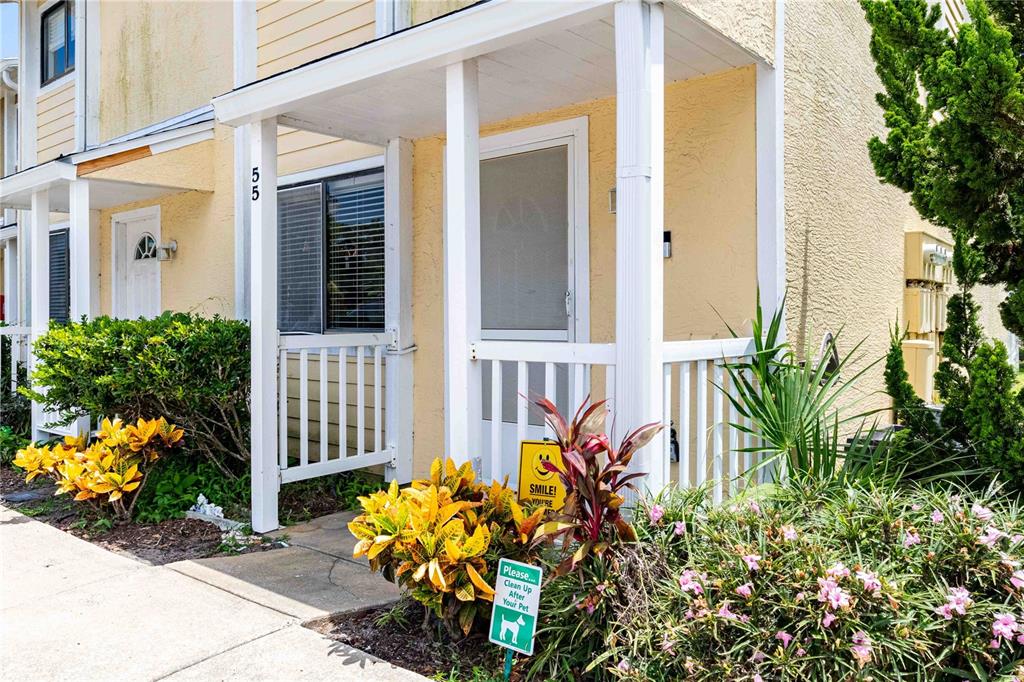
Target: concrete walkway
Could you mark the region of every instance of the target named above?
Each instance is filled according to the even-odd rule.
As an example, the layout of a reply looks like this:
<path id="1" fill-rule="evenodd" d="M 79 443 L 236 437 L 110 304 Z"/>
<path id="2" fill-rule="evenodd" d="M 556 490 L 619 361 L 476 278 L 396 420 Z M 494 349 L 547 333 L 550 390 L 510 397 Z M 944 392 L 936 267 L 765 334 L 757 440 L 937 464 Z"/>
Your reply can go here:
<path id="1" fill-rule="evenodd" d="M 307 618 L 393 599 L 393 588 L 353 561 L 304 546 L 255 554 L 154 567 L 110 552 L 0 506 L 0 681 L 72 680 L 76 682 L 126 680 L 352 680 L 409 681 L 426 679 L 333 641 L 301 626 Z M 317 532 L 313 523 L 308 530 L 292 529 L 287 533 Z M 331 526 L 345 519 L 319 520 Z M 324 585 L 336 586 L 340 598 Z"/>

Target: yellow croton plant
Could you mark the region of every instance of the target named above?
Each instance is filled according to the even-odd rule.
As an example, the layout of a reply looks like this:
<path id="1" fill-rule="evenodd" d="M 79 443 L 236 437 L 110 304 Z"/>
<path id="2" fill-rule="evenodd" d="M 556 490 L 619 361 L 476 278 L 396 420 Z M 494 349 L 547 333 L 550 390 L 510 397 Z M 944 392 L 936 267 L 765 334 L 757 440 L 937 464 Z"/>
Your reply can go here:
<path id="1" fill-rule="evenodd" d="M 395 481 L 387 489 L 359 499 L 363 512 L 348 525 L 357 540 L 354 557 L 366 556 L 372 569 L 408 589 L 412 596 L 447 623 L 458 626 L 467 635 L 478 617 L 484 617 L 494 596 L 494 590 L 487 579 L 489 564 L 496 562 L 496 555 L 527 559 L 533 534 L 545 512 L 540 507 L 528 515 L 516 501 L 514 491 L 502 483 L 494 482 L 490 485 L 475 482 L 475 475 L 470 463 L 457 467 L 449 460 L 432 462 L 430 480 L 418 480 L 401 490 Z"/>
<path id="2" fill-rule="evenodd" d="M 125 424 L 119 419 L 104 419 L 94 440 L 88 444 L 85 437 L 65 437 L 61 443 L 39 446 L 31 445 L 17 452 L 14 464 L 26 471 L 26 482 L 42 475 L 51 478 L 57 485 L 56 494 L 73 494 L 76 501 L 90 500 L 110 504 L 118 518 L 124 520 L 130 518 L 134 503 L 134 496 L 129 505 L 124 504 L 126 496 L 139 488 L 149 466 L 167 452 L 182 443 L 185 431 L 161 418 L 150 420 L 139 419 L 135 424 Z"/>

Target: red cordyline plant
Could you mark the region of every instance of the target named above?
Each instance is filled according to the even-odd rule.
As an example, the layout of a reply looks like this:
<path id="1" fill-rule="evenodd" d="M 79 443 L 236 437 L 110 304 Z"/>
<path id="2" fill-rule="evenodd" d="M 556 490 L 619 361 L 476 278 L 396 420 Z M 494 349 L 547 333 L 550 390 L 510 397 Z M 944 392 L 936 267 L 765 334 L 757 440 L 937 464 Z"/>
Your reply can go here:
<path id="1" fill-rule="evenodd" d="M 535 533 L 535 540 L 569 536 L 579 544 L 558 566 L 554 575 L 563 575 L 571 571 L 589 554 L 599 555 L 616 541 L 634 541 L 637 534 L 620 512 L 625 489 L 635 489 L 632 481 L 647 474 L 640 472 L 626 473 L 633 455 L 653 438 L 663 427 L 658 422 L 644 425 L 627 435 L 616 449 L 603 429 L 607 410 L 605 400 L 591 403 L 589 395 L 580 406 L 571 422 L 567 422 L 550 400 L 543 398 L 532 401 L 554 433 L 561 450 L 563 468 L 547 461 L 542 466 L 558 475 L 566 491 L 564 505 L 553 521 L 543 524 Z"/>

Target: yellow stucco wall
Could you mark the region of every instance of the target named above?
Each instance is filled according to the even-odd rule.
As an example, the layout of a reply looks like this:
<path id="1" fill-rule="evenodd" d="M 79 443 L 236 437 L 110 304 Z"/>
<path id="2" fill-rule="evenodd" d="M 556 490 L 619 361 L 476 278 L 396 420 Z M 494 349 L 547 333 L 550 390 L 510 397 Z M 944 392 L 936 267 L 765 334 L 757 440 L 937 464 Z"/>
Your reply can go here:
<path id="1" fill-rule="evenodd" d="M 102 210 L 100 214 L 100 297 L 102 314 L 112 314 L 112 216 L 117 213 L 159 204 L 161 212 L 161 241 L 178 241 L 178 250 L 174 259 L 160 263 L 162 309 L 232 317 L 234 313 L 233 134 L 230 128 L 217 126 L 213 140 L 91 174 L 102 177 L 129 177 L 134 174 L 149 181 L 175 184 L 172 179 L 192 177 L 195 185 L 209 189 L 169 194 L 157 200 L 137 202 Z"/>
<path id="2" fill-rule="evenodd" d="M 756 285 L 754 93 L 754 71 L 749 67 L 668 86 L 666 93 L 666 228 L 673 230 L 673 257 L 665 262 L 666 339 L 724 337 L 728 333 L 712 306 L 731 324 L 743 328 L 754 307 Z M 414 475 L 423 475 L 432 459 L 443 451 L 443 244 L 442 239 L 443 137 L 416 140 L 414 151 L 414 228 L 413 300 L 414 334 L 418 349 L 415 355 L 415 436 Z M 604 99 L 507 121 L 483 128 L 482 136 L 569 118 L 588 116 L 589 126 L 591 341 L 606 342 L 614 339 L 615 263 L 615 216 L 608 211 L 608 190 L 615 185 L 615 99 Z"/>
<path id="3" fill-rule="evenodd" d="M 135 2 L 100 2 L 100 29 L 101 33 L 100 64 L 99 129 L 101 141 L 109 139 L 207 104 L 212 96 L 231 90 L 233 74 L 233 3 L 216 0 L 192 0 L 188 2 L 163 2 L 156 0 Z"/>
<path id="4" fill-rule="evenodd" d="M 75 135 L 75 98 L 76 86 L 73 78 L 64 84 L 44 92 L 37 97 L 36 127 L 37 133 L 37 163 L 41 163 L 74 151 Z"/>
<path id="5" fill-rule="evenodd" d="M 286 70 L 323 56 L 372 40 L 375 34 L 375 0 L 273 0 L 257 4 L 257 74 L 260 78 Z"/>

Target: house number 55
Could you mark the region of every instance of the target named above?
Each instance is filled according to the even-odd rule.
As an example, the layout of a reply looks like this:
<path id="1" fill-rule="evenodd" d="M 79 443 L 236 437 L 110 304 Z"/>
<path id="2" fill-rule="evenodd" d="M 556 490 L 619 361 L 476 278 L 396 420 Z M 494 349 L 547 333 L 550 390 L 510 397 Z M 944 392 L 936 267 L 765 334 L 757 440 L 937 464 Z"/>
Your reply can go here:
<path id="1" fill-rule="evenodd" d="M 252 172 L 252 201 L 259 200 L 260 194 L 258 185 L 260 177 L 259 167 L 253 167 Z"/>

